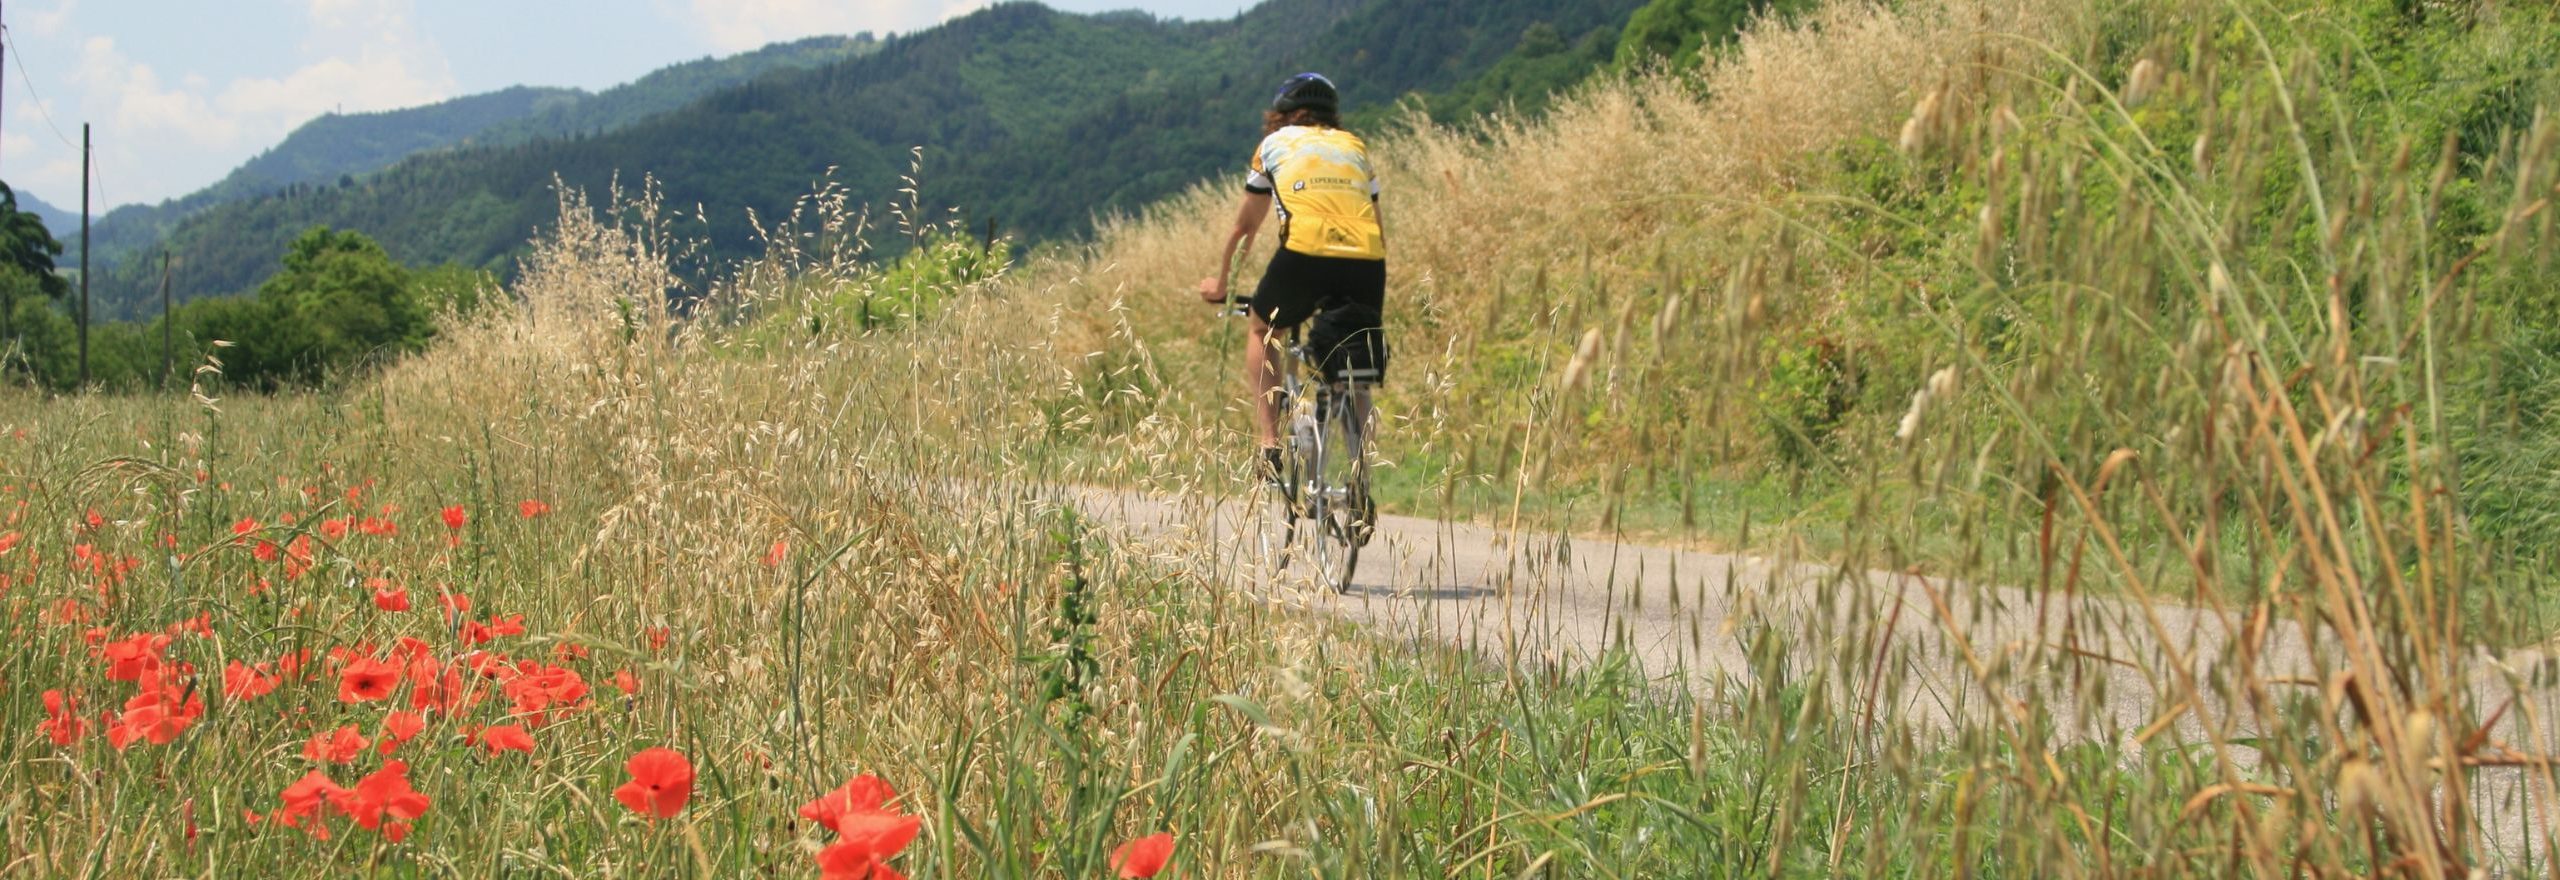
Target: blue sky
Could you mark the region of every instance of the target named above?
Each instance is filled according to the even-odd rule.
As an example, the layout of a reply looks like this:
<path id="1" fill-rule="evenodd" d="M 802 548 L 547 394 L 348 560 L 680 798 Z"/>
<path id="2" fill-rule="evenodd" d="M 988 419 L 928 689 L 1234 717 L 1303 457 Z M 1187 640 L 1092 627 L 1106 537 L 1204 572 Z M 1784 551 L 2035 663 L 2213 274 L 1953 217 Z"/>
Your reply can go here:
<path id="1" fill-rule="evenodd" d="M 11 43 L 0 89 L 0 179 L 66 210 L 78 210 L 80 124 L 91 123 L 97 147 L 96 209 L 174 197 L 204 187 L 320 113 L 388 110 L 521 84 L 603 89 L 669 64 L 819 34 L 911 32 L 986 5 L 986 0 L 220 0 L 0 0 Z M 1083 12 L 1136 8 L 1167 17 L 1198 19 L 1230 17 L 1259 0 L 1047 0 L 1055 8 Z"/>

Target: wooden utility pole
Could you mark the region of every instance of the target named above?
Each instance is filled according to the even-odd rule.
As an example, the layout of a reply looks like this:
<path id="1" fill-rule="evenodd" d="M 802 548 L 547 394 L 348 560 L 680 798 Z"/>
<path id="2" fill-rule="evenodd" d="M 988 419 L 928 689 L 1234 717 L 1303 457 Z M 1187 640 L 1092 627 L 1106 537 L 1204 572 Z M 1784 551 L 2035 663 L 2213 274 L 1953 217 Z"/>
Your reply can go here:
<path id="1" fill-rule="evenodd" d="M 89 382 L 90 268 L 90 240 L 91 144 L 90 125 L 83 122 L 83 175 L 81 235 L 80 283 L 80 299 L 78 330 L 79 386 L 85 390 Z"/>
<path id="2" fill-rule="evenodd" d="M 171 285 L 171 254 L 164 249 L 164 271 L 161 289 L 163 304 L 163 368 L 160 385 L 164 391 L 168 388 L 173 377 L 173 315 Z"/>
<path id="3" fill-rule="evenodd" d="M 5 14 L 0 14 L 0 111 L 5 111 L 5 37 L 6 31 Z M 5 119 L 5 112 L 0 112 L 0 119 Z M 5 141 L 3 137 L 0 141 Z"/>

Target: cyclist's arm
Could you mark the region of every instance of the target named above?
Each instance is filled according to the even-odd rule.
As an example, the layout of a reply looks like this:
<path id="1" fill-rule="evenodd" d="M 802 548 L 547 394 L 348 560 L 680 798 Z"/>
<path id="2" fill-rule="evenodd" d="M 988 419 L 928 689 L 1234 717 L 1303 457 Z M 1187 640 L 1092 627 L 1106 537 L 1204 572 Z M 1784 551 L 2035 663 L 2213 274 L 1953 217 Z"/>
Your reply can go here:
<path id="1" fill-rule="evenodd" d="M 1233 226 L 1226 240 L 1214 275 L 1201 283 L 1200 294 L 1205 301 L 1220 302 L 1225 300 L 1235 261 L 1240 252 L 1249 251 L 1253 239 L 1271 210 L 1273 196 L 1268 193 L 1249 192 L 1243 200 Z"/>

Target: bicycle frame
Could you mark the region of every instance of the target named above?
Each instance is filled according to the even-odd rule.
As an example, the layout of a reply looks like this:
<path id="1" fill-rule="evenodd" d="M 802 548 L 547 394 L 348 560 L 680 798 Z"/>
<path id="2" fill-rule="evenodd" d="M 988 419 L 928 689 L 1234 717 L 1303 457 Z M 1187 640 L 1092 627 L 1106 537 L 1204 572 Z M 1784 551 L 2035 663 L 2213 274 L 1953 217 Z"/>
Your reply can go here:
<path id="1" fill-rule="evenodd" d="M 1321 354 L 1309 350 L 1299 327 L 1292 327 L 1276 342 L 1288 360 L 1279 377 L 1279 411 L 1284 419 L 1283 503 L 1286 511 L 1274 567 L 1287 565 L 1290 547 L 1299 542 L 1301 520 L 1310 526 L 1306 535 L 1317 573 L 1336 592 L 1348 591 L 1360 551 L 1374 531 L 1375 511 L 1369 493 L 1366 450 L 1371 417 L 1366 384 L 1358 374 L 1340 378 L 1324 375 Z"/>

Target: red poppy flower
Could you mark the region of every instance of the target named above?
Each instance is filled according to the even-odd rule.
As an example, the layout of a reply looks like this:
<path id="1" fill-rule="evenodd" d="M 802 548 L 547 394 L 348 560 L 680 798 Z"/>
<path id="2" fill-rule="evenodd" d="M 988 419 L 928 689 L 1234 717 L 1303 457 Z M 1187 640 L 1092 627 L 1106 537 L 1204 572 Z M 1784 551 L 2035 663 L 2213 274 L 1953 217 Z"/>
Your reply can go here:
<path id="1" fill-rule="evenodd" d="M 343 799 L 351 794 L 350 790 L 338 785 L 321 770 L 313 769 L 280 792 L 281 809 L 269 815 L 267 819 L 289 827 L 303 828 L 315 837 L 326 839 L 327 831 L 321 820 L 320 811 L 324 805 Z"/>
<path id="2" fill-rule="evenodd" d="M 258 531 L 261 527 L 260 523 L 254 518 L 244 517 L 233 524 L 232 531 L 235 536 L 244 536 Z"/>
<path id="3" fill-rule="evenodd" d="M 312 567 L 313 563 L 312 539 L 307 533 L 296 537 L 285 547 L 285 573 L 289 579 L 298 578 Z"/>
<path id="4" fill-rule="evenodd" d="M 362 827 L 382 830 L 395 841 L 405 836 L 407 829 L 404 824 L 396 828 L 384 827 L 383 820 L 386 816 L 406 820 L 418 819 L 431 807 L 431 798 L 413 788 L 407 776 L 408 768 L 404 761 L 390 760 L 380 770 L 361 779 L 348 796 L 339 801 L 341 809 Z"/>
<path id="5" fill-rule="evenodd" d="M 778 568 L 787 557 L 789 546 L 787 541 L 775 541 L 763 558 L 764 566 L 770 568 Z"/>
<path id="6" fill-rule="evenodd" d="M 190 618 L 183 619 L 172 624 L 167 630 L 167 634 L 173 637 L 182 634 L 192 634 L 202 637 L 212 636 L 211 623 L 212 619 L 211 612 L 207 611 Z"/>
<path id="7" fill-rule="evenodd" d="M 575 671 L 561 667 L 527 663 L 529 667 L 504 683 L 500 691 L 514 704 L 514 715 L 527 719 L 532 726 L 539 727 L 550 723 L 549 712 L 554 707 L 575 708 L 583 704 L 589 692 L 588 686 Z"/>
<path id="8" fill-rule="evenodd" d="M 447 592 L 439 594 L 439 602 L 445 610 L 448 620 L 460 615 L 466 614 L 471 610 L 472 604 L 468 596 Z"/>
<path id="9" fill-rule="evenodd" d="M 5 533 L 0 533 L 0 555 L 5 555 L 19 545 L 22 539 L 21 534 L 13 530 Z"/>
<path id="10" fill-rule="evenodd" d="M 355 726 L 342 726 L 336 731 L 316 734 L 307 741 L 303 754 L 306 759 L 329 764 L 345 764 L 361 754 L 368 743 Z"/>
<path id="11" fill-rule="evenodd" d="M 526 631 L 522 623 L 523 615 L 519 614 L 503 618 L 492 615 L 486 622 L 466 622 L 462 628 L 461 636 L 466 645 L 482 644 L 501 636 L 520 635 Z"/>
<path id="12" fill-rule="evenodd" d="M 456 505 L 443 508 L 441 517 L 444 524 L 448 529 L 455 530 L 463 528 L 467 522 L 467 514 L 462 506 Z"/>
<path id="13" fill-rule="evenodd" d="M 544 515 L 550 512 L 551 508 L 547 503 L 537 500 L 528 499 L 521 502 L 518 507 L 521 518 L 530 519 Z"/>
<path id="14" fill-rule="evenodd" d="M 1118 878 L 1150 878 L 1156 876 L 1168 863 L 1175 848 L 1175 837 L 1170 833 L 1159 833 L 1125 843 L 1114 851 L 1111 857 L 1111 863 Z"/>
<path id="15" fill-rule="evenodd" d="M 379 752 L 388 755 L 399 745 L 411 740 L 424 730 L 425 720 L 421 714 L 409 711 L 395 710 L 385 715 L 379 740 Z"/>
<path id="16" fill-rule="evenodd" d="M 320 529 L 325 538 L 333 542 L 343 540 L 351 527 L 352 518 L 333 518 L 320 522 Z"/>
<path id="17" fill-rule="evenodd" d="M 826 847 L 817 854 L 816 859 L 821 870 L 823 880 L 907 880 L 904 876 L 886 864 L 877 854 L 866 848 L 851 842 L 841 842 Z"/>
<path id="18" fill-rule="evenodd" d="M 78 716 L 76 698 L 69 696 L 58 690 L 46 690 L 40 695 L 48 718 L 38 722 L 38 729 L 44 733 L 58 746 L 70 746 L 79 740 L 87 731 L 87 722 Z"/>
<path id="19" fill-rule="evenodd" d="M 311 648 L 302 648 L 280 655 L 275 662 L 276 671 L 279 678 L 306 681 L 317 680 L 316 674 L 311 674 Z"/>
<path id="20" fill-rule="evenodd" d="M 385 581 L 372 592 L 373 601 L 377 609 L 388 612 L 404 612 L 412 608 L 406 588 L 394 587 Z"/>
<path id="21" fill-rule="evenodd" d="M 681 812 L 689 799 L 695 779 L 695 771 L 688 759 L 676 751 L 662 747 L 654 747 L 635 754 L 625 764 L 631 779 L 614 791 L 615 798 L 639 815 L 656 819 L 671 818 Z"/>
<path id="22" fill-rule="evenodd" d="M 224 670 L 224 695 L 228 700 L 247 701 L 271 693 L 278 685 L 277 677 L 265 673 L 266 664 L 252 666 L 237 660 L 231 660 Z"/>
<path id="23" fill-rule="evenodd" d="M 203 700 L 185 685 L 167 684 L 148 688 L 125 703 L 123 712 L 110 720 L 106 735 L 111 746 L 121 752 L 140 740 L 156 745 L 167 745 L 192 725 L 204 712 Z"/>
<path id="24" fill-rule="evenodd" d="M 371 702 L 387 699 L 399 682 L 399 669 L 390 663 L 366 656 L 350 662 L 342 674 L 339 700 L 349 703 Z"/>
<path id="25" fill-rule="evenodd" d="M 460 666 L 448 667 L 427 660 L 413 663 L 411 670 L 411 705 L 413 709 L 425 710 L 432 709 L 452 713 L 467 704 L 474 705 L 486 697 L 486 690 L 465 688 Z"/>
<path id="26" fill-rule="evenodd" d="M 842 816 L 839 826 L 840 841 L 825 848 L 816 857 L 824 877 L 834 880 L 905 880 L 886 863 L 911 843 L 920 830 L 921 818 L 882 812 L 862 812 Z"/>
<path id="27" fill-rule="evenodd" d="M 665 626 L 646 627 L 644 634 L 650 643 L 652 649 L 662 651 L 667 647 L 671 634 L 669 628 Z"/>
<path id="28" fill-rule="evenodd" d="M 636 696 L 640 688 L 640 683 L 636 675 L 628 669 L 621 669 L 616 671 L 612 679 L 612 684 L 627 696 Z"/>
<path id="29" fill-rule="evenodd" d="M 108 662 L 107 679 L 117 681 L 135 681 L 162 665 L 163 652 L 172 639 L 169 635 L 153 633 L 140 633 L 122 640 L 107 643 L 100 655 Z"/>
<path id="30" fill-rule="evenodd" d="M 799 811 L 799 815 L 832 830 L 844 833 L 838 826 L 845 817 L 856 814 L 885 812 L 897 793 L 887 784 L 874 775 L 866 774 L 851 779 L 841 787 L 803 805 Z"/>
<path id="31" fill-rule="evenodd" d="M 489 754 L 494 755 L 509 751 L 518 751 L 530 754 L 534 752 L 534 743 L 524 726 L 517 724 L 487 726 L 478 733 L 478 741 Z"/>

